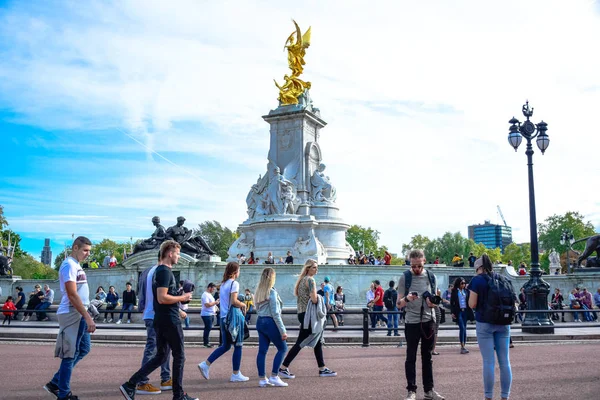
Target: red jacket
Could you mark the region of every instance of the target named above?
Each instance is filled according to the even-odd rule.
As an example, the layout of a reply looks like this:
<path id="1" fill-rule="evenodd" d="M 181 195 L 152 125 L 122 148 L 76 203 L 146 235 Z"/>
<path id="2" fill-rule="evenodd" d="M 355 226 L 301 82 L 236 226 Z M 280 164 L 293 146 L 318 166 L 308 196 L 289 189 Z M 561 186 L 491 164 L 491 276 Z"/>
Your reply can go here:
<path id="1" fill-rule="evenodd" d="M 10 310 L 15 311 L 17 310 L 15 305 L 12 301 L 8 301 L 6 302 L 5 302 L 2 308 L 3 312 L 4 310 L 8 311 Z M 14 313 L 8 312 L 4 312 L 2 313 L 6 316 L 10 316 L 14 315 Z"/>
<path id="2" fill-rule="evenodd" d="M 384 259 L 384 265 L 390 265 L 392 257 L 390 254 L 385 254 Z"/>

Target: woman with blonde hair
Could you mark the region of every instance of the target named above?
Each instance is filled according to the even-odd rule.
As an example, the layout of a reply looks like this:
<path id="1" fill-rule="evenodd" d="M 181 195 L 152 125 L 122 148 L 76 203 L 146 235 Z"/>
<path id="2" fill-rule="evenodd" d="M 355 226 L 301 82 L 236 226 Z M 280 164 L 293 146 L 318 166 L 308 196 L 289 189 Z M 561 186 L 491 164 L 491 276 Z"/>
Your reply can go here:
<path id="1" fill-rule="evenodd" d="M 289 385 L 280 379 L 278 372 L 287 351 L 287 333 L 281 315 L 281 311 L 283 307 L 283 303 L 274 287 L 276 276 L 275 269 L 268 267 L 262 271 L 261 277 L 255 292 L 254 299 L 258 316 L 256 327 L 259 337 L 259 348 L 256 362 L 260 381 L 259 382 L 259 387 L 274 386 L 284 387 Z M 267 380 L 266 373 L 266 357 L 271 341 L 277 349 L 277 352 L 273 362 L 271 375 Z"/>
<path id="2" fill-rule="evenodd" d="M 230 350 L 233 343 L 234 349 L 232 357 L 232 363 L 233 371 L 229 381 L 233 382 L 244 382 L 250 379 L 243 375 L 240 370 L 242 355 L 242 349 L 243 341 L 239 346 L 240 338 L 232 338 L 228 333 L 226 322 L 230 308 L 238 308 L 242 313 L 246 313 L 246 305 L 238 299 L 239 287 L 239 283 L 235 280 L 239 277 L 240 269 L 238 262 L 229 262 L 226 267 L 221 285 L 219 298 L 220 302 L 220 329 L 222 337 L 222 344 L 210 354 L 206 361 L 201 362 L 198 366 L 203 377 L 208 380 L 209 378 L 209 370 L 212 363 L 225 353 Z M 243 329 L 240 334 L 243 340 Z"/>
<path id="3" fill-rule="evenodd" d="M 300 325 L 300 329 L 298 337 L 295 344 L 288 353 L 279 370 L 279 375 L 284 378 L 291 379 L 296 378 L 289 370 L 289 366 L 300 351 L 302 347 L 302 343 L 312 334 L 312 330 L 311 326 L 304 326 L 304 321 L 309 301 L 316 305 L 319 300 L 317 294 L 316 283 L 314 277 L 318 271 L 318 263 L 314 260 L 308 259 L 305 263 L 301 273 L 295 285 L 294 294 L 297 298 L 297 314 Z M 337 373 L 326 367 L 323 357 L 322 343 L 320 339 L 314 348 L 315 357 L 319 368 L 319 376 L 324 377 L 337 376 Z"/>

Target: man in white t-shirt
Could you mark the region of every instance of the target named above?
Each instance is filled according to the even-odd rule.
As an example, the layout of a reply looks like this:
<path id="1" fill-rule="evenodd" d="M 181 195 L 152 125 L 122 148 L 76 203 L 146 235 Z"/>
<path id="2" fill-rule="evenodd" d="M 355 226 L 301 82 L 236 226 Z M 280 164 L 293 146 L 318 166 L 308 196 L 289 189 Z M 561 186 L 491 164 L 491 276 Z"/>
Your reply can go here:
<path id="1" fill-rule="evenodd" d="M 70 383 L 72 371 L 75 366 L 90 350 L 91 345 L 90 336 L 96 329 L 95 323 L 87 311 L 89 304 L 89 289 L 86 275 L 80 264 L 89 256 L 91 249 L 91 242 L 88 238 L 81 236 L 74 239 L 71 255 L 63 261 L 59 270 L 59 278 L 62 297 L 57 313 L 59 328 L 55 350 L 55 356 L 62 359 L 59 370 L 50 381 L 43 388 L 61 400 L 70 400 L 75 399 L 70 390 Z"/>
<path id="2" fill-rule="evenodd" d="M 213 294 L 216 289 L 216 285 L 212 282 L 207 285 L 206 291 L 202 294 L 201 301 L 202 304 L 201 317 L 204 323 L 203 343 L 205 347 L 209 348 L 213 347 L 209 342 L 210 331 L 211 331 L 213 325 L 214 317 L 216 314 L 217 305 L 219 304 L 219 300 L 214 300 Z"/>

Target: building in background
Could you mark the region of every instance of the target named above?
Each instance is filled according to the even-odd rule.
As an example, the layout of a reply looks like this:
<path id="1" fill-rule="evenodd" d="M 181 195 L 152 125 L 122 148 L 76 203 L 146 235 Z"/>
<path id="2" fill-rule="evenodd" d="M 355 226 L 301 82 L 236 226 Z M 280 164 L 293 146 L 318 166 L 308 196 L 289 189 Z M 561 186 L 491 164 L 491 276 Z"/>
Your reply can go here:
<path id="1" fill-rule="evenodd" d="M 41 262 L 46 265 L 50 266 L 52 263 L 52 251 L 50 245 L 50 239 L 46 238 L 45 240 L 45 244 L 42 251 L 41 256 Z"/>
<path id="2" fill-rule="evenodd" d="M 508 226 L 491 224 L 489 220 L 485 220 L 484 224 L 472 225 L 468 227 L 468 237 L 476 243 L 482 243 L 488 248 L 492 249 L 496 248 L 500 248 L 502 252 L 512 241 L 512 228 Z"/>

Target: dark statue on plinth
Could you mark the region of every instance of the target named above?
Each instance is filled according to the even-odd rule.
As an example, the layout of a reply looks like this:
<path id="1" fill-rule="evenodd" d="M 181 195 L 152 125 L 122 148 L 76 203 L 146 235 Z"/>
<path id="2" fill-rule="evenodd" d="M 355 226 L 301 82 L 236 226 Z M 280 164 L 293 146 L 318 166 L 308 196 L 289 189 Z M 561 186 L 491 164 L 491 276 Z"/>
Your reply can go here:
<path id="1" fill-rule="evenodd" d="M 164 227 L 160 223 L 160 217 L 156 216 L 152 218 L 152 223 L 156 228 L 154 232 L 150 238 L 143 241 L 139 243 L 134 247 L 133 254 L 143 251 L 159 248 L 162 243 L 166 238 L 166 231 Z"/>
<path id="2" fill-rule="evenodd" d="M 574 244 L 582 241 L 586 241 L 586 247 L 585 249 L 578 258 L 577 263 L 577 267 L 581 267 L 583 260 L 586 260 L 586 267 L 589 268 L 596 267 L 600 267 L 599 258 L 600 260 L 600 235 L 590 236 L 590 237 L 578 240 L 573 243 Z M 596 257 L 589 257 L 596 251 Z"/>
<path id="3" fill-rule="evenodd" d="M 0 276 L 12 276 L 13 272 L 11 265 L 12 258 L 2 255 L 0 255 Z"/>
<path id="4" fill-rule="evenodd" d="M 209 246 L 201 236 L 193 236 L 193 231 L 183 226 L 185 218 L 181 216 L 177 218 L 177 224 L 168 228 L 166 234 L 168 239 L 176 240 L 181 246 L 181 252 L 182 252 L 196 258 L 199 258 L 203 255 L 212 255 L 217 254 L 211 250 Z"/>

